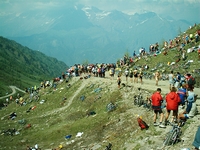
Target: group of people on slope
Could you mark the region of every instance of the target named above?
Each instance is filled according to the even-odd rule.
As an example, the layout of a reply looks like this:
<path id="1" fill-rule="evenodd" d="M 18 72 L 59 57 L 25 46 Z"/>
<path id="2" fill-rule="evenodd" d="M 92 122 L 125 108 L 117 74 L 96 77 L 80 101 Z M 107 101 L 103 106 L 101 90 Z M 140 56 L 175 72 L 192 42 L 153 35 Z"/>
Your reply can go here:
<path id="1" fill-rule="evenodd" d="M 75 65 L 70 67 L 66 72 L 65 74 L 68 75 L 76 77 L 79 76 L 83 76 L 81 75 L 86 74 L 96 77 L 105 77 L 105 72 L 109 70 L 111 69 L 109 68 L 116 68 L 116 64 L 114 63 L 98 63 L 94 64 L 86 64 L 88 65 L 80 64 L 75 64 Z"/>
<path id="2" fill-rule="evenodd" d="M 134 70 L 131 68 L 132 69 L 126 68 L 124 72 L 124 75 L 126 79 L 126 81 L 127 83 L 130 77 L 130 82 L 133 83 L 133 82 L 135 83 L 139 83 L 143 84 L 143 73 L 141 68 L 140 70 L 136 69 Z M 120 71 L 117 76 L 118 76 L 117 78 L 118 88 L 120 88 L 121 80 L 121 78 L 120 78 L 122 74 Z M 114 76 L 114 72 L 116 72 L 112 70 L 112 67 L 110 70 L 110 77 L 113 78 Z"/>
<path id="3" fill-rule="evenodd" d="M 193 117 L 198 113 L 197 106 L 195 102 L 197 98 L 197 96 L 194 92 L 193 89 L 188 89 L 187 91 L 186 86 L 186 84 L 183 84 L 181 88 L 181 89 L 185 89 L 184 91 L 179 90 L 178 91 L 176 87 L 172 86 L 169 93 L 166 94 L 165 98 L 162 97 L 161 92 L 161 88 L 157 88 L 157 91 L 152 94 L 151 98 L 152 104 L 152 108 L 154 112 L 154 116 L 153 120 L 154 122 L 154 126 L 158 126 L 164 129 L 169 122 L 174 123 L 172 122 L 179 124 L 181 120 L 187 121 L 186 120 Z M 156 123 L 157 118 L 159 113 L 160 117 L 159 123 Z M 168 120 L 171 112 L 172 112 L 172 116 L 170 121 Z M 166 111 L 165 115 L 164 117 L 164 113 Z M 186 104 L 186 109 L 185 107 Z M 179 112 L 180 110 L 180 114 Z"/>

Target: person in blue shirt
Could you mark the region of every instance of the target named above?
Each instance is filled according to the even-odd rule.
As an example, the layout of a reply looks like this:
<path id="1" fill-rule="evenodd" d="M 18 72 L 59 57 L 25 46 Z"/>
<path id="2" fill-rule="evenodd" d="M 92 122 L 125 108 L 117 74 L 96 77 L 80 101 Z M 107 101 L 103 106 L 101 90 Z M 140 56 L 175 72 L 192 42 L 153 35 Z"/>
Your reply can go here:
<path id="1" fill-rule="evenodd" d="M 187 96 L 187 93 L 186 84 L 184 84 L 178 89 L 177 94 L 179 95 L 181 102 L 179 103 L 182 108 L 184 108 L 185 104 L 185 100 Z"/>

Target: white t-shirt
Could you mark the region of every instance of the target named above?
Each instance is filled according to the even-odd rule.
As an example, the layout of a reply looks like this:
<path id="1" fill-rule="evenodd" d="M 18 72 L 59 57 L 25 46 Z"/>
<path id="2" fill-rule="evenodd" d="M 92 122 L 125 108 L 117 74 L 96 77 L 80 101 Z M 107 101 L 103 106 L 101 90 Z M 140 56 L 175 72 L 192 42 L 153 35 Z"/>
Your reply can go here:
<path id="1" fill-rule="evenodd" d="M 174 83 L 173 78 L 173 74 L 169 74 L 168 76 L 170 84 L 173 84 Z"/>
<path id="2" fill-rule="evenodd" d="M 198 112 L 196 103 L 194 101 L 192 104 L 192 107 L 188 115 L 190 116 L 188 117 L 194 117 L 197 113 Z"/>
<path id="3" fill-rule="evenodd" d="M 125 75 L 128 75 L 129 71 L 127 70 L 125 70 Z"/>

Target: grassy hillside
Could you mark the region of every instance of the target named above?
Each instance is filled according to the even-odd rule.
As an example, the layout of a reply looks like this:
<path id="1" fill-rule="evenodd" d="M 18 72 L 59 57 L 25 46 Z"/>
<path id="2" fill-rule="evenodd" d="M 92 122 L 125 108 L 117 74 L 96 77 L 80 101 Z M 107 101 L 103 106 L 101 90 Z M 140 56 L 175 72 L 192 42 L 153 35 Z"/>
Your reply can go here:
<path id="1" fill-rule="evenodd" d="M 38 92 L 39 99 L 31 98 L 27 92 L 23 97 L 25 103 L 21 106 L 13 101 L 10 102 L 7 107 L 1 109 L 0 118 L 0 130 L 1 134 L 0 149 L 4 150 L 13 149 L 24 149 L 28 146 L 33 146 L 37 143 L 41 149 L 54 149 L 62 146 L 64 150 L 84 150 L 94 149 L 103 150 L 109 142 L 113 144 L 112 150 L 122 150 L 157 149 L 163 142 L 165 135 L 169 130 L 161 129 L 154 127 L 152 121 L 153 113 L 141 107 L 138 107 L 133 104 L 133 99 L 134 95 L 138 94 L 137 86 L 144 86 L 139 84 L 135 85 L 133 84 L 118 90 L 116 80 L 111 80 L 107 75 L 105 79 L 96 77 L 80 80 L 79 77 L 75 77 L 67 82 L 57 83 L 57 89 L 50 87 L 43 89 Z M 154 57 L 149 58 L 149 60 L 141 59 L 137 61 L 133 67 L 137 66 L 141 66 L 147 63 L 150 66 L 149 71 L 157 66 L 156 69 L 169 71 L 173 68 L 168 68 L 164 63 L 176 61 L 173 57 L 177 53 L 176 49 L 171 49 L 166 56 L 161 54 Z M 190 131 L 192 135 L 187 134 L 186 142 L 188 147 L 191 147 L 191 139 L 193 139 L 194 134 L 194 130 L 198 124 L 198 118 L 194 118 L 186 122 L 185 126 L 182 128 L 183 134 L 186 131 Z M 193 62 L 188 69 L 187 72 L 199 67 L 196 52 L 188 53 L 188 58 L 184 61 L 194 60 L 194 66 Z M 136 120 L 138 114 L 142 115 L 143 119 L 150 124 L 150 128 L 147 130 L 140 130 Z M 157 88 L 154 81 L 147 83 L 148 90 L 142 89 L 143 98 L 151 95 L 153 90 Z M 185 147 L 181 142 L 167 149 L 169 150 L 176 149 L 180 149 L 181 145 Z M 8 119 L 8 117 L 11 112 L 16 112 L 17 116 L 14 120 Z M 116 107 L 112 111 L 108 111 L 107 105 L 111 103 Z M 187 45 L 184 49 L 199 45 L 199 42 L 192 45 Z M 168 90 L 167 81 L 162 86 L 162 91 L 165 91 L 164 86 Z M 185 72 L 186 70 L 179 67 L 178 71 Z M 75 136 L 80 132 L 84 134 L 80 137 Z M 20 72 L 15 72 L 20 74 L 18 75 L 28 76 L 28 73 L 24 75 Z M 12 135 L 13 128 L 17 131 Z M 160 63 L 162 63 L 163 67 L 160 67 Z M 67 140 L 66 136 L 71 137 Z M 21 58 L 23 62 L 26 60 Z M 179 63 L 183 63 L 182 59 Z M 18 97 L 14 96 L 15 100 Z"/>
<path id="2" fill-rule="evenodd" d="M 198 42 L 195 42 L 195 35 L 198 29 L 199 31 L 200 29 L 200 24 L 199 24 L 194 27 L 182 33 L 178 36 L 181 40 L 180 43 L 185 41 L 182 40 L 183 38 L 186 34 L 190 35 L 192 32 L 193 36 L 193 40 L 184 46 L 182 51 L 181 49 L 180 51 L 180 46 L 179 45 L 172 48 L 168 48 L 164 50 L 167 52 L 167 55 L 163 55 L 164 51 L 163 47 L 164 43 L 159 44 L 160 53 L 158 55 L 154 56 L 153 55 L 141 58 L 142 59 L 136 59 L 136 62 L 132 65 L 129 67 L 134 68 L 140 68 L 145 65 L 145 64 L 149 66 L 149 70 L 144 70 L 145 73 L 151 74 L 158 70 L 161 74 L 165 74 L 170 72 L 173 69 L 174 73 L 179 72 L 182 74 L 188 73 L 192 73 L 195 76 L 199 78 L 200 76 L 200 60 L 198 59 L 198 55 L 197 51 L 199 46 L 200 46 L 200 36 Z M 182 52 L 183 50 L 186 52 L 185 59 L 182 58 Z M 188 49 L 192 49 L 192 52 L 188 53 Z M 180 57 L 180 61 L 176 61 L 179 59 Z M 174 64 L 174 65 L 171 64 L 175 63 Z"/>
<path id="3" fill-rule="evenodd" d="M 131 116 L 126 116 L 127 119 L 119 129 L 119 122 L 118 124 L 119 115 L 129 109 L 130 106 L 122 103 L 123 101 L 122 95 L 117 91 L 112 89 L 109 82 L 97 79 L 96 81 L 88 79 L 92 82 L 78 80 L 78 78 L 69 82 L 69 84 L 64 83 L 58 84 L 56 91 L 50 88 L 42 89 L 39 94 L 40 96 L 40 100 L 30 102 L 29 95 L 25 95 L 24 98 L 27 103 L 25 106 L 17 106 L 13 101 L 8 107 L 1 110 L 1 131 L 6 130 L 9 128 L 14 128 L 19 131 L 20 134 L 11 136 L 6 134 L 1 135 L 0 149 L 23 149 L 28 145 L 32 146 L 38 144 L 42 149 L 55 148 L 61 144 L 65 147 L 62 149 L 75 149 L 79 150 L 82 145 L 86 148 L 92 147 L 94 143 L 98 146 L 100 142 L 105 147 L 107 143 L 102 143 L 106 137 L 111 138 L 112 142 L 120 143 L 114 147 L 120 149 L 122 143 L 124 143 L 128 137 L 122 133 L 123 128 L 127 128 L 127 131 L 131 131 L 134 127 L 128 126 L 132 123 Z M 117 106 L 117 110 L 109 113 L 105 106 L 111 102 Z M 8 115 L 13 111 L 17 113 L 17 118 L 13 120 L 8 120 Z M 74 143 L 71 143 L 71 138 L 69 141 L 64 137 L 71 134 L 73 139 L 76 139 Z M 76 138 L 77 132 L 83 132 L 83 138 Z M 120 142 L 113 138 L 116 136 L 122 136 Z M 37 107 L 29 112 L 26 111 L 35 106 Z M 85 96 L 85 100 L 81 100 L 81 96 Z M 40 104 L 41 100 L 45 100 L 44 104 Z M 97 115 L 92 115 L 91 111 L 97 113 Z M 29 128 L 26 128 L 28 124 L 33 125 Z M 12 145 L 8 145 L 12 139 Z M 24 124 L 19 122 L 25 120 Z M 69 144 L 66 146 L 67 141 Z M 65 96 L 67 100 L 64 100 Z"/>
<path id="4" fill-rule="evenodd" d="M 0 96 L 2 96 L 6 94 L 6 93 L 10 93 L 11 91 L 8 87 L 8 85 L 14 85 L 22 89 L 25 89 L 25 87 L 29 87 L 39 83 L 41 81 L 47 80 L 59 75 L 67 68 L 66 64 L 54 58 L 50 57 L 49 57 L 38 51 L 35 51 L 21 45 L 15 42 L 2 37 L 0 37 Z"/>
<path id="5" fill-rule="evenodd" d="M 31 99 L 29 93 L 22 97 L 26 101 L 25 105 L 20 106 L 13 101 L 6 107 L 0 110 L 1 111 L 0 116 L 0 130 L 1 134 L 0 149 L 4 150 L 11 149 L 24 149 L 28 146 L 33 146 L 37 143 L 41 149 L 51 149 L 58 148 L 61 144 L 64 150 L 87 150 L 91 149 L 96 150 L 104 150 L 110 141 L 113 145 L 112 150 L 136 150 L 150 148 L 155 149 L 159 146 L 161 146 L 166 133 L 170 127 L 167 129 L 161 129 L 157 128 L 152 125 L 152 112 L 146 110 L 142 107 L 135 106 L 133 103 L 133 99 L 134 95 L 138 94 L 137 90 L 137 86 L 130 86 L 118 90 L 116 80 L 112 80 L 107 77 L 105 79 L 96 77 L 90 77 L 92 78 L 80 80 L 79 78 L 73 78 L 67 83 L 63 82 L 58 84 L 56 90 L 52 88 L 41 89 L 39 93 L 39 100 Z M 137 114 L 141 114 L 142 118 L 151 126 L 148 130 L 141 131 L 136 120 Z M 198 125 L 198 119 L 194 118 L 197 122 L 193 124 L 193 120 L 187 122 L 182 131 L 192 125 L 190 124 Z M 13 120 L 7 118 L 12 112 L 17 112 L 17 117 Z M 151 92 L 142 89 L 143 97 L 150 96 Z M 111 103 L 116 107 L 112 111 L 108 111 L 107 105 Z M 180 148 L 180 143 L 173 146 L 170 150 Z M 156 89 L 153 80 L 150 90 Z M 76 137 L 79 132 L 84 134 L 80 137 Z M 10 135 L 13 128 L 17 131 Z M 164 91 L 164 84 L 161 89 Z M 65 136 L 72 136 L 69 139 Z"/>

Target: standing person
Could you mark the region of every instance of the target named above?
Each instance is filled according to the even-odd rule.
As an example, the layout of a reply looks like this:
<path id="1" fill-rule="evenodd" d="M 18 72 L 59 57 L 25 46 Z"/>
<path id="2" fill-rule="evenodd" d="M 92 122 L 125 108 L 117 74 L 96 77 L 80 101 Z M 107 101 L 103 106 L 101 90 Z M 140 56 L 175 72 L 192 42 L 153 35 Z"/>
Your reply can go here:
<path id="1" fill-rule="evenodd" d="M 118 76 L 117 80 L 118 88 L 119 89 L 120 89 L 121 79 L 119 75 Z"/>
<path id="2" fill-rule="evenodd" d="M 169 88 L 171 91 L 172 86 L 174 86 L 174 75 L 172 70 L 168 76 L 169 80 Z"/>
<path id="3" fill-rule="evenodd" d="M 139 74 L 140 82 L 142 85 L 143 83 L 143 79 L 142 81 L 143 75 L 142 69 Z"/>
<path id="4" fill-rule="evenodd" d="M 110 71 L 110 76 L 112 80 L 114 78 L 115 70 L 113 66 L 111 66 Z"/>
<path id="5" fill-rule="evenodd" d="M 158 81 L 160 77 L 160 75 L 159 71 L 156 71 L 155 76 L 156 84 L 158 87 Z"/>
<path id="6" fill-rule="evenodd" d="M 174 85 L 177 89 L 181 87 L 180 86 L 181 75 L 178 71 L 175 79 L 175 85 Z"/>
<path id="7" fill-rule="evenodd" d="M 126 82 L 128 82 L 129 69 L 127 68 L 125 71 Z"/>
<path id="8" fill-rule="evenodd" d="M 189 72 L 186 77 L 187 82 L 188 86 L 188 90 L 189 89 L 193 90 L 194 88 L 194 86 L 196 83 L 195 79 Z"/>
<path id="9" fill-rule="evenodd" d="M 173 111 L 172 117 L 172 121 L 170 122 L 173 122 L 175 118 L 177 121 L 178 115 L 178 105 L 180 102 L 181 101 L 179 95 L 175 92 L 178 90 L 174 87 L 172 87 L 170 93 L 169 92 L 166 96 L 166 102 L 167 106 L 166 107 L 167 111 L 165 119 L 165 125 L 166 125 L 171 111 Z"/>
<path id="10" fill-rule="evenodd" d="M 200 61 L 200 47 L 197 52 L 198 54 L 198 61 Z"/>
<path id="11" fill-rule="evenodd" d="M 133 54 L 133 58 L 137 57 L 136 56 L 136 52 L 134 50 Z"/>
<path id="12" fill-rule="evenodd" d="M 180 107 L 183 108 L 184 108 L 185 104 L 185 100 L 187 95 L 186 84 L 183 84 L 178 90 L 177 94 L 179 95 L 181 101 L 180 102 Z"/>
<path id="13" fill-rule="evenodd" d="M 133 75 L 134 73 L 134 83 L 138 83 L 138 70 L 136 70 L 138 69 L 134 70 Z"/>
<path id="14" fill-rule="evenodd" d="M 130 69 L 129 75 L 131 83 L 133 82 L 133 71 L 134 70 Z"/>
<path id="15" fill-rule="evenodd" d="M 154 112 L 154 118 L 153 116 L 154 126 L 160 125 L 158 126 L 162 128 L 166 127 L 162 124 L 162 123 L 164 115 L 161 107 L 161 102 L 162 104 L 163 99 L 161 95 L 161 88 L 157 88 L 157 91 L 154 93 L 153 94 L 151 97 L 152 103 L 152 108 Z M 156 122 L 157 116 L 159 112 L 160 116 L 160 122 L 158 125 Z"/>

